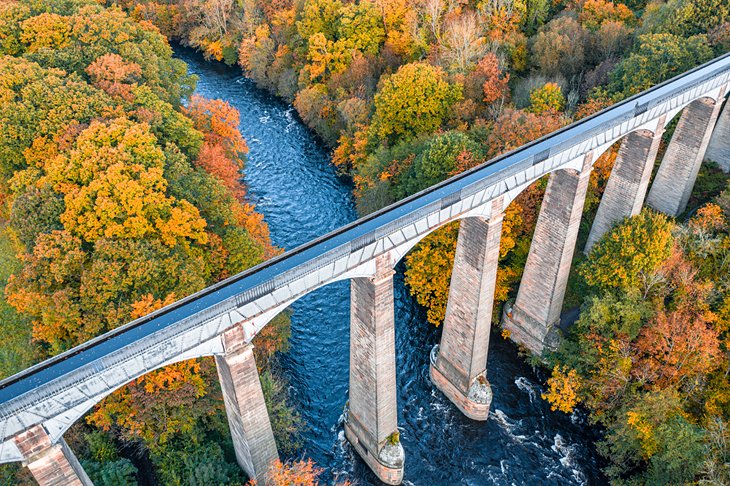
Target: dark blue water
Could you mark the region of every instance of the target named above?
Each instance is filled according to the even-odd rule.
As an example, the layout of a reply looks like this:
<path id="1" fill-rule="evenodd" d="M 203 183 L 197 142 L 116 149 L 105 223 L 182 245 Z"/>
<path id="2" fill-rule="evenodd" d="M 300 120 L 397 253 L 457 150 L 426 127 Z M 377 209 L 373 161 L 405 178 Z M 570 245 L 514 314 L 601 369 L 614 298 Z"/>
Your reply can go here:
<path id="1" fill-rule="evenodd" d="M 428 381 L 429 352 L 441 333 L 426 322 L 424 313 L 407 293 L 401 271 L 396 276 L 396 338 L 399 426 L 406 457 L 405 484 L 421 485 L 554 484 L 596 484 L 604 482 L 596 464 L 597 456 L 592 444 L 596 438 L 582 416 L 553 413 L 540 397 L 542 380 L 517 356 L 516 347 L 492 333 L 487 370 L 494 394 L 489 420 L 481 424 L 467 419 Z M 292 107 L 256 88 L 252 81 L 243 78 L 237 70 L 222 65 L 208 63 L 192 51 L 180 50 L 177 54 L 189 64 L 191 71 L 199 76 L 197 92 L 206 97 L 224 99 L 241 112 L 241 130 L 250 147 L 245 177 L 249 197 L 270 226 L 273 243 L 288 250 L 357 218 L 349 184 L 337 177 L 327 150 L 299 120 Z M 379 483 L 345 440 L 340 418 L 347 396 L 349 360 L 349 284 L 340 281 L 310 294 L 293 305 L 291 349 L 280 361 L 291 384 L 291 400 L 308 425 L 303 435 L 303 453 L 326 469 L 324 480 L 329 483 L 334 477 L 351 480 L 355 485 Z"/>

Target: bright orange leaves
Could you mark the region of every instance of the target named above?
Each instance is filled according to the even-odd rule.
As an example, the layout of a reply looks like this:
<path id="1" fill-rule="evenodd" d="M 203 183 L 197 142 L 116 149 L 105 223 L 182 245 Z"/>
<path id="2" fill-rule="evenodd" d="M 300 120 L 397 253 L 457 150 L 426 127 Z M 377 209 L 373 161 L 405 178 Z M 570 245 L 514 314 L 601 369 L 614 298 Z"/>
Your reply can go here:
<path id="1" fill-rule="evenodd" d="M 86 68 L 86 72 L 90 77 L 94 85 L 106 92 L 112 96 L 118 96 L 127 101 L 131 101 L 132 97 L 131 88 L 136 85 L 142 73 L 141 68 L 138 64 L 131 62 L 127 62 L 120 56 L 116 54 L 106 54 L 100 57 Z"/>

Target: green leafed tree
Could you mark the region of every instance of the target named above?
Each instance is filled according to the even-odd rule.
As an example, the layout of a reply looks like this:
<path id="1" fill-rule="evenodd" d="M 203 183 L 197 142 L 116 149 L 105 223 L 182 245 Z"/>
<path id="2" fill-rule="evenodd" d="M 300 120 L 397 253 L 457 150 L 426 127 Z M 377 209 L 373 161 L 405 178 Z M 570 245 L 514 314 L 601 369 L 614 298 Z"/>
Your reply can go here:
<path id="1" fill-rule="evenodd" d="M 680 74 L 712 58 L 713 52 L 705 35 L 696 35 L 688 38 L 666 33 L 646 34 L 639 37 L 635 50 L 620 62 L 616 69 L 612 72 L 610 88 L 615 93 L 622 97 L 627 97 L 647 89 L 657 84 Z"/>

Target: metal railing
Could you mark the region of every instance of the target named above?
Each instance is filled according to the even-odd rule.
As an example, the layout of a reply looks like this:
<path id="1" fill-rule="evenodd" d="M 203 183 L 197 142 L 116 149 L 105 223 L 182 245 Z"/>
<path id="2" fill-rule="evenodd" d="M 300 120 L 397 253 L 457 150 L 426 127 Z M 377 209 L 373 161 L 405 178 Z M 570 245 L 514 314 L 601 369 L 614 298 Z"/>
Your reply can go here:
<path id="1" fill-rule="evenodd" d="M 0 417 L 5 416 L 15 407 L 9 404 L 59 378 L 88 367 L 92 363 L 101 363 L 123 349 L 139 349 L 142 341 L 154 335 L 159 336 L 194 316 L 207 319 L 213 314 L 244 305 L 295 279 L 315 271 L 336 259 L 365 247 L 397 229 L 461 200 L 465 197 L 565 151 L 660 105 L 703 84 L 717 81 L 730 71 L 730 54 L 727 54 L 588 117 L 458 175 L 354 222 L 176 302 L 147 316 L 140 318 L 29 368 L 0 382 Z"/>

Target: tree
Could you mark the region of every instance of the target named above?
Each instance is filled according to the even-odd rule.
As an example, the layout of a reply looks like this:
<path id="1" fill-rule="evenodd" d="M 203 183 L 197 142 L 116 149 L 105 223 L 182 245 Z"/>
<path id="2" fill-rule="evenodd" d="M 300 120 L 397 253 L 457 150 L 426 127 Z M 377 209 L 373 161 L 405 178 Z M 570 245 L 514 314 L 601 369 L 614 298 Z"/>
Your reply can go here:
<path id="1" fill-rule="evenodd" d="M 679 387 L 686 382 L 710 373 L 717 367 L 721 356 L 718 332 L 707 322 L 708 316 L 696 313 L 689 306 L 684 305 L 675 311 L 659 311 L 653 320 L 643 329 L 636 342 L 637 353 L 635 373 L 645 381 L 660 389 L 670 387 Z"/>
<path id="2" fill-rule="evenodd" d="M 95 121 L 79 134 L 69 155 L 61 155 L 47 163 L 47 178 L 65 197 L 66 208 L 60 219 L 66 229 L 91 243 L 102 237 L 137 238 L 157 236 L 169 247 L 184 240 L 206 243 L 204 228 L 206 224 L 195 207 L 185 200 L 178 201 L 165 195 L 167 183 L 163 176 L 164 154 L 156 145 L 156 141 L 147 124 L 136 124 L 125 119 L 116 119 L 107 124 Z"/>
<path id="3" fill-rule="evenodd" d="M 532 48 L 532 57 L 536 64 L 545 75 L 552 77 L 561 74 L 569 78 L 583 70 L 584 66 L 585 51 L 584 47 L 585 37 L 584 31 L 578 22 L 571 16 L 562 16 L 554 19 L 544 26 L 533 39 Z"/>
<path id="4" fill-rule="evenodd" d="M 722 0 L 668 0 L 670 1 L 650 5 L 642 19 L 642 31 L 649 33 L 669 33 L 685 38 L 700 34 L 707 34 L 714 29 L 730 21 L 730 6 Z"/>
<path id="5" fill-rule="evenodd" d="M 37 5 L 40 11 L 33 17 L 24 22 L 20 42 L 23 46 L 23 56 L 44 66 L 58 68 L 84 76 L 86 68 L 102 56 L 109 54 L 119 55 L 126 63 L 138 64 L 141 68 L 140 81 L 150 87 L 159 97 L 178 107 L 181 99 L 192 93 L 194 84 L 183 62 L 173 58 L 171 48 L 166 40 L 152 24 L 135 22 L 119 9 L 106 9 L 99 5 L 91 3 L 72 8 L 70 12 L 53 12 L 53 1 Z M 51 10 L 46 14 L 43 10 Z"/>
<path id="6" fill-rule="evenodd" d="M 9 180 L 16 170 L 26 168 L 25 151 L 36 141 L 42 142 L 44 138 L 50 139 L 66 130 L 71 123 L 84 124 L 99 116 L 109 115 L 112 110 L 112 102 L 105 93 L 89 85 L 76 75 L 68 76 L 58 69 L 47 69 L 33 62 L 11 57 L 2 57 L 0 61 L 0 79 L 5 80 L 0 89 L 0 169 L 3 175 L 3 180 Z"/>
<path id="7" fill-rule="evenodd" d="M 500 41 L 510 34 L 516 32 L 520 24 L 526 22 L 528 6 L 526 0 L 489 0 L 478 4 L 479 11 L 485 18 L 490 40 Z M 540 13 L 539 10 L 533 7 L 531 13 Z M 536 6 L 541 7 L 544 3 L 539 2 Z"/>
<path id="8" fill-rule="evenodd" d="M 553 411 L 559 410 L 565 413 L 572 413 L 575 407 L 580 401 L 580 397 L 578 393 L 580 386 L 580 379 L 576 371 L 571 369 L 569 370 L 563 367 L 557 365 L 553 368 L 551 377 L 546 381 L 549 388 L 549 392 L 541 394 L 541 397 L 549 402 Z"/>
<path id="9" fill-rule="evenodd" d="M 85 69 L 94 85 L 112 96 L 119 96 L 128 101 L 132 100 L 132 93 L 131 88 L 142 75 L 141 66 L 135 63 L 129 62 L 125 62 L 123 58 L 116 54 L 105 54 L 97 59 Z"/>
<path id="10" fill-rule="evenodd" d="M 310 39 L 314 35 L 320 33 L 328 40 L 335 41 L 337 35 L 343 4 L 338 0 L 306 0 L 303 6 L 300 19 L 296 23 L 296 27 L 300 37 L 306 40 Z"/>
<path id="11" fill-rule="evenodd" d="M 322 474 L 323 470 L 315 465 L 311 459 L 303 460 L 288 463 L 284 463 L 277 461 L 269 474 L 268 480 L 274 486 L 319 486 L 318 477 Z M 256 481 L 251 481 L 248 486 L 256 486 Z"/>
<path id="12" fill-rule="evenodd" d="M 451 131 L 433 136 L 426 141 L 422 149 L 418 151 L 415 157 L 405 172 L 397 179 L 396 196 L 401 198 L 431 186 L 445 179 L 453 173 L 457 167 L 459 157 L 466 157 L 470 156 L 475 159 L 474 166 L 481 160 L 480 148 L 477 143 L 471 140 L 468 135 L 457 131 Z"/>
<path id="13" fill-rule="evenodd" d="M 407 269 L 405 275 L 405 282 L 409 286 L 411 294 L 416 296 L 417 303 L 426 308 L 428 321 L 438 327 L 443 321 L 445 316 L 449 285 L 453 266 L 453 261 L 459 225 L 455 223 L 450 224 L 432 233 L 422 240 L 406 257 Z"/>
<path id="14" fill-rule="evenodd" d="M 401 66 L 396 73 L 381 80 L 382 85 L 374 97 L 375 110 L 371 128 L 371 136 L 376 139 L 384 139 L 391 142 L 410 138 L 420 134 L 428 134 L 440 127 L 453 104 L 461 99 L 461 87 L 457 85 L 450 85 L 446 79 L 444 71 L 428 64 L 419 62 Z"/>
<path id="15" fill-rule="evenodd" d="M 558 129 L 564 124 L 564 120 L 549 111 L 538 115 L 522 110 L 506 109 L 495 122 L 492 130 L 487 137 L 487 160 L 500 154 L 519 147 L 529 142 Z"/>
<path id="16" fill-rule="evenodd" d="M 160 482 L 164 484 L 182 484 L 194 486 L 231 484 L 243 484 L 244 475 L 239 465 L 226 461 L 224 449 L 214 440 L 207 440 L 201 443 L 189 442 L 171 447 L 167 446 L 152 455 L 154 461 L 160 476 Z"/>
<path id="17" fill-rule="evenodd" d="M 579 22 L 586 28 L 592 31 L 596 31 L 604 24 L 608 22 L 618 22 L 625 25 L 633 25 L 635 22 L 635 17 L 632 11 L 625 5 L 621 3 L 617 3 L 607 0 L 586 0 L 583 4 L 578 18 Z"/>
<path id="18" fill-rule="evenodd" d="M 338 33 L 338 38 L 344 50 L 348 51 L 355 50 L 372 55 L 377 55 L 385 39 L 385 30 L 382 17 L 379 12 L 375 3 L 365 0 L 356 3 L 350 3 L 343 6 L 339 20 Z"/>
<path id="19" fill-rule="evenodd" d="M 203 133 L 207 142 L 213 145 L 221 145 L 229 158 L 238 164 L 239 168 L 243 168 L 243 156 L 248 153 L 248 147 L 239 130 L 240 118 L 239 112 L 227 102 L 216 99 L 207 99 L 198 95 L 193 95 L 183 112 L 193 120 L 194 127 Z"/>
<path id="20" fill-rule="evenodd" d="M 486 53 L 489 48 L 487 40 L 483 35 L 482 27 L 476 12 L 465 12 L 457 16 L 450 16 L 447 20 L 441 42 L 442 55 L 450 71 L 466 72 Z"/>
<path id="21" fill-rule="evenodd" d="M 477 65 L 476 71 L 482 74 L 485 78 L 482 86 L 483 94 L 483 101 L 488 104 L 494 103 L 509 96 L 509 84 L 510 75 L 501 70 L 499 60 L 495 53 L 488 53 L 481 59 Z"/>
<path id="22" fill-rule="evenodd" d="M 113 393 L 98 405 L 94 409 L 86 418 L 87 422 L 107 431 L 114 427 L 118 429 L 126 440 L 140 439 L 154 452 L 164 450 L 166 444 L 180 434 L 200 438 L 203 432 L 201 428 L 201 420 L 223 412 L 223 401 L 209 391 L 209 383 L 217 383 L 214 363 L 208 358 L 180 362 L 149 373 Z"/>
<path id="23" fill-rule="evenodd" d="M 594 246 L 588 258 L 580 267 L 580 273 L 589 285 L 600 290 L 618 290 L 626 292 L 633 290 L 644 292 L 650 290 L 647 286 L 651 276 L 656 272 L 661 264 L 670 256 L 674 240 L 671 233 L 673 225 L 665 215 L 645 209 L 639 215 L 626 219 L 603 236 Z"/>
<path id="24" fill-rule="evenodd" d="M 711 59 L 713 53 L 706 36 L 702 35 L 693 36 L 685 39 L 671 34 L 647 34 L 638 37 L 638 47 L 627 57 L 623 59 L 611 76 L 611 90 L 623 97 L 629 96 L 642 91 Z"/>
<path id="25" fill-rule="evenodd" d="M 562 93 L 560 86 L 555 83 L 547 83 L 539 88 L 532 90 L 530 94 L 530 111 L 537 114 L 541 114 L 547 112 L 553 112 L 557 113 L 563 111 L 565 104 L 565 99 Z"/>

